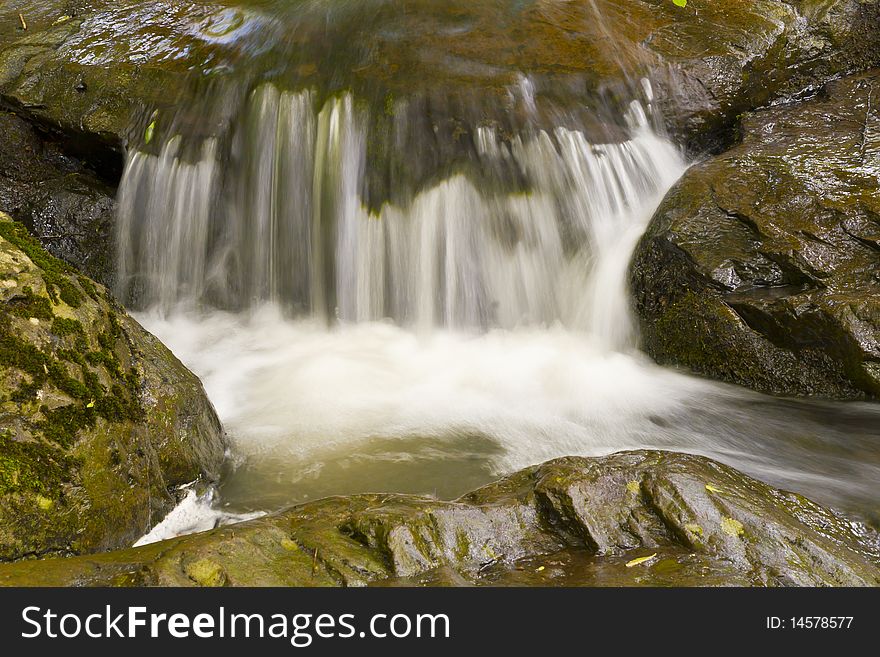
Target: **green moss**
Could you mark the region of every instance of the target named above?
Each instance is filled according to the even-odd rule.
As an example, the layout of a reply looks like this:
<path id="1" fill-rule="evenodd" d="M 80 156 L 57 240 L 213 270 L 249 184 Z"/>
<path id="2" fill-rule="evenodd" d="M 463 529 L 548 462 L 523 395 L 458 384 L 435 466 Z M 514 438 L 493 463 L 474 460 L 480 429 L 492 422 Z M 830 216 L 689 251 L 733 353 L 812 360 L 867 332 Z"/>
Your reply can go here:
<path id="1" fill-rule="evenodd" d="M 41 442 L 31 441 L 16 441 L 6 432 L 0 436 L 0 494 L 31 492 L 49 496 L 56 496 L 60 493 L 63 483 L 70 481 L 72 469 L 76 461 L 56 448 Z"/>
<path id="2" fill-rule="evenodd" d="M 121 327 L 110 314 L 109 329 L 100 334 L 99 342 L 107 347 L 101 351 L 90 351 L 83 355 L 79 348 L 85 340 L 85 332 L 81 323 L 73 319 L 55 318 L 52 326 L 53 332 L 62 337 L 76 336 L 77 349 L 59 349 L 56 354 L 46 352 L 19 337 L 11 323 L 10 315 L 0 316 L 0 365 L 20 370 L 30 377 L 10 394 L 10 400 L 19 403 L 34 402 L 41 389 L 50 384 L 71 398 L 73 403 L 52 410 L 46 406 L 41 407 L 42 418 L 34 422 L 34 429 L 48 442 L 67 448 L 74 443 L 80 431 L 93 428 L 98 417 L 112 423 L 140 422 L 144 416 L 137 392 L 138 379 L 136 373 L 124 374 L 117 358 L 112 350 L 115 340 L 112 336 L 121 334 Z M 100 377 L 91 367 L 105 367 L 113 382 L 109 391 L 101 384 Z M 70 375 L 71 365 L 81 373 L 82 380 Z"/>
<path id="3" fill-rule="evenodd" d="M 84 276 L 78 274 L 77 278 L 79 285 L 92 300 L 99 302 L 100 298 L 97 288 L 94 283 Z"/>
<path id="4" fill-rule="evenodd" d="M 7 307 L 10 312 L 15 315 L 26 319 L 35 318 L 42 320 L 51 321 L 53 317 L 52 305 L 48 298 L 40 296 L 34 294 L 31 287 L 25 286 L 22 290 L 22 296 L 15 297 L 7 303 Z"/>
<path id="5" fill-rule="evenodd" d="M 32 262 L 40 268 L 50 299 L 56 304 L 59 299 L 73 308 L 78 308 L 82 302 L 82 293 L 68 276 L 77 273 L 71 266 L 58 259 L 51 256 L 27 230 L 23 225 L 9 221 L 0 221 L 0 235 L 25 253 Z"/>
<path id="6" fill-rule="evenodd" d="M 135 346 L 145 335 L 136 325 L 125 323 L 124 310 L 103 290 L 45 253 L 25 232 L 0 213 L 0 239 L 7 270 L 4 300 L 0 302 L 0 371 L 4 374 L 2 427 L 9 427 L 0 442 L 0 561 L 32 555 L 76 553 L 130 543 L 131 536 L 142 530 L 145 516 L 157 520 L 170 501 L 164 489 L 200 477 L 199 454 L 183 440 L 166 441 L 166 436 L 178 437 L 191 397 L 158 393 L 162 414 L 148 419 L 140 401 L 142 388 L 153 390 L 152 363 L 141 360 Z M 222 453 L 219 442 L 210 458 L 219 463 Z M 164 350 L 157 350 L 159 359 L 168 357 Z M 149 358 L 153 342 L 146 343 Z"/>
<path id="7" fill-rule="evenodd" d="M 185 571 L 188 577 L 194 582 L 200 586 L 209 587 L 221 587 L 226 585 L 228 581 L 227 575 L 223 567 L 215 561 L 205 558 L 186 565 Z"/>
<path id="8" fill-rule="evenodd" d="M 113 384 L 110 390 L 106 391 L 100 383 L 96 374 L 87 370 L 84 384 L 79 384 L 77 402 L 55 409 L 50 409 L 44 406 L 41 410 L 44 419 L 36 424 L 37 428 L 47 440 L 62 446 L 71 446 L 81 430 L 94 428 L 97 419 L 101 418 L 111 423 L 139 422 L 143 420 L 144 413 L 137 397 L 131 389 L 119 384 Z"/>
<path id="9" fill-rule="evenodd" d="M 81 335 L 85 336 L 85 332 L 82 325 L 78 320 L 58 317 L 53 319 L 52 328 L 52 332 L 61 337 L 73 335 Z"/>
<path id="10" fill-rule="evenodd" d="M 82 367 L 86 367 L 88 362 L 82 351 L 71 349 L 60 349 L 57 353 L 59 359 L 74 363 Z"/>
<path id="11" fill-rule="evenodd" d="M 463 561 L 468 558 L 470 551 L 470 542 L 467 533 L 462 530 L 456 531 L 455 555 L 458 560 Z"/>

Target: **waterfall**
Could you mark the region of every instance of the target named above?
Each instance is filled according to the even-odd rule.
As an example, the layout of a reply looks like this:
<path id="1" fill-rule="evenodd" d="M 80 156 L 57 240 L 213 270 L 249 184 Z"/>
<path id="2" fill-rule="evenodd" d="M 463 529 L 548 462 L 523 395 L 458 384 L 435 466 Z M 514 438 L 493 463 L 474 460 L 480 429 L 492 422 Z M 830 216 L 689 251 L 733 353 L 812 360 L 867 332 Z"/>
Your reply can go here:
<path id="1" fill-rule="evenodd" d="M 222 93 L 206 93 L 206 111 L 190 108 L 131 150 L 119 194 L 118 293 L 143 323 L 201 378 L 230 438 L 232 466 L 216 500 L 191 499 L 155 537 L 322 495 L 371 490 L 408 490 L 452 497 L 517 467 L 562 454 L 597 453 L 643 445 L 646 435 L 657 436 L 655 418 L 676 414 L 704 390 L 704 383 L 651 368 L 636 352 L 625 279 L 631 252 L 658 202 L 686 167 L 678 148 L 652 128 L 650 104 L 636 101 L 599 132 L 570 115 L 547 114 L 524 77 L 511 91 L 512 107 L 498 106 L 501 120 L 449 121 L 444 107 L 401 98 L 378 110 L 346 93 L 322 97 L 315 91 L 285 91 L 266 83 L 221 104 Z"/>
<path id="2" fill-rule="evenodd" d="M 467 136 L 469 160 L 456 170 L 444 172 L 400 203 L 388 201 L 373 209 L 364 199 L 367 173 L 384 164 L 368 149 L 370 114 L 349 95 L 336 96 L 319 104 L 313 92 L 283 92 L 266 83 L 251 93 L 242 116 L 223 139 L 213 136 L 185 146 L 181 134 L 170 137 L 157 152 L 132 150 L 120 188 L 119 239 L 119 295 L 139 306 L 162 309 L 212 307 L 240 310 L 270 302 L 292 314 L 331 318 L 347 324 L 388 318 L 402 326 L 425 330 L 435 327 L 479 330 L 554 325 L 590 332 L 612 349 L 632 344 L 624 271 L 633 248 L 659 198 L 685 168 L 679 150 L 653 131 L 641 103 L 633 102 L 625 118 L 627 138 L 615 143 L 591 143 L 583 131 L 567 127 L 525 130 L 520 134 L 502 136 L 494 125 L 479 125 Z M 404 163 L 421 155 L 392 143 L 392 157 Z"/>
<path id="3" fill-rule="evenodd" d="M 515 469 L 563 455 L 592 455 L 648 447 L 701 453 L 737 463 L 786 487 L 809 483 L 833 499 L 875 499 L 876 462 L 854 465 L 850 458 L 817 459 L 804 445 L 873 445 L 877 418 L 865 411 L 855 419 L 721 385 L 655 366 L 636 350 L 625 280 L 630 256 L 655 207 L 686 166 L 678 149 L 653 128 L 650 85 L 619 119 L 606 118 L 607 131 L 546 109 L 525 76 L 511 91 L 511 106 L 498 106 L 502 120 L 478 120 L 459 128 L 436 118 L 446 108 L 401 98 L 376 110 L 352 95 L 286 90 L 267 84 L 235 94 L 203 93 L 204 107 L 182 108 L 180 118 L 162 117 L 154 132 L 130 150 L 119 199 L 119 296 L 138 312 L 135 316 L 201 378 L 230 439 L 229 467 L 215 495 L 191 496 L 145 542 L 329 495 L 383 491 L 427 493 L 450 499 Z"/>

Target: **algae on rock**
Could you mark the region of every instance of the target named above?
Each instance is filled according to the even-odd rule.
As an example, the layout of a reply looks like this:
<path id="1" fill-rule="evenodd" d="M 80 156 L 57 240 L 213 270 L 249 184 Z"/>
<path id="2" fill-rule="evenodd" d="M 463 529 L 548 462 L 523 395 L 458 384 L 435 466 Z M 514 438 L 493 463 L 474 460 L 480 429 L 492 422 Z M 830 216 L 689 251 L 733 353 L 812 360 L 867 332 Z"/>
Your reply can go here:
<path id="1" fill-rule="evenodd" d="M 126 315 L 103 287 L 78 274 L 72 267 L 48 254 L 24 227 L 0 213 L 0 501 L 0 560 L 55 554 L 75 554 L 129 546 L 176 504 L 176 488 L 194 481 L 215 478 L 224 456 L 224 442 L 218 419 L 199 382 L 157 340 Z"/>
<path id="2" fill-rule="evenodd" d="M 782 492 L 707 458 L 667 452 L 640 451 L 595 458 L 566 457 L 524 470 L 451 502 L 409 495 L 356 495 L 315 501 L 254 520 L 137 548 L 99 555 L 0 565 L 0 585 L 323 586 L 382 584 L 460 585 L 503 582 L 534 585 L 634 585 L 638 584 L 802 586 L 833 585 L 880 586 L 880 545 L 876 533 L 796 494 Z M 589 561 L 588 569 L 560 575 L 558 566 L 542 567 L 565 559 Z"/>

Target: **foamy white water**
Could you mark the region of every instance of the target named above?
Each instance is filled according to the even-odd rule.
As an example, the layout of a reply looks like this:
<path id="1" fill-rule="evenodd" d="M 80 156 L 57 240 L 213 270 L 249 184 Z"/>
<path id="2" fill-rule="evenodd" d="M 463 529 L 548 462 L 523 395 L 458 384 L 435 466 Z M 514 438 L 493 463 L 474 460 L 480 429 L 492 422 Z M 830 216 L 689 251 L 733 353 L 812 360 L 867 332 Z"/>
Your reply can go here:
<path id="1" fill-rule="evenodd" d="M 409 439 L 428 436 L 438 441 L 466 433 L 490 438 L 504 449 L 492 458 L 493 468 L 499 473 L 566 453 L 595 453 L 621 447 L 621 434 L 651 429 L 649 417 L 669 413 L 714 389 L 709 384 L 653 366 L 640 356 L 609 351 L 586 333 L 575 333 L 559 326 L 546 329 L 494 330 L 482 334 L 444 330 L 421 334 L 386 323 L 364 323 L 327 328 L 319 323 L 286 320 L 276 307 L 264 307 L 247 316 L 217 312 L 205 315 L 139 316 L 141 320 L 200 376 L 234 442 L 234 452 L 247 459 L 271 453 L 304 462 L 338 448 L 357 450 L 360 443 L 378 439 Z"/>
<path id="2" fill-rule="evenodd" d="M 631 448 L 656 447 L 711 455 L 782 486 L 808 482 L 811 492 L 830 501 L 873 499 L 880 461 L 850 457 L 842 446 L 876 439 L 876 410 L 858 407 L 831 415 L 808 404 L 776 400 L 657 367 L 637 351 L 625 274 L 634 248 L 660 199 L 687 167 L 675 146 L 652 130 L 644 106 L 634 102 L 627 113 L 628 139 L 596 145 L 575 129 L 533 130 L 503 138 L 487 125 L 473 130 L 469 167 L 426 185 L 405 201 L 370 210 L 362 197 L 366 186 L 368 118 L 349 95 L 330 99 L 319 108 L 310 92 L 283 93 L 266 84 L 252 93 L 244 116 L 225 137 L 209 137 L 194 146 L 175 136 L 154 153 L 132 151 L 120 190 L 119 294 L 147 308 L 136 316 L 201 378 L 231 439 L 231 463 L 215 497 L 192 495 L 143 541 L 159 540 L 320 496 L 370 491 L 420 492 L 451 498 L 515 469 L 562 455 L 595 455 Z M 536 111 L 525 86 L 517 92 L 530 112 Z"/>
<path id="3" fill-rule="evenodd" d="M 515 469 L 563 455 L 593 455 L 647 447 L 700 453 L 725 461 L 777 485 L 803 490 L 830 503 L 860 505 L 872 501 L 880 474 L 880 462 L 869 448 L 875 441 L 879 410 L 869 404 L 839 407 L 774 399 L 731 386 L 706 381 L 658 367 L 638 353 L 613 352 L 588 335 L 557 327 L 467 333 L 441 329 L 424 335 L 386 322 L 340 325 L 330 329 L 318 322 L 290 320 L 277 307 L 265 306 L 250 313 L 140 314 L 137 318 L 168 345 L 202 380 L 229 434 L 234 463 L 221 488 L 220 503 L 200 504 L 186 512 L 197 520 L 171 523 L 176 529 L 211 526 L 220 514 L 268 510 L 330 494 L 375 491 L 421 492 L 450 498 Z"/>
<path id="4" fill-rule="evenodd" d="M 136 542 L 134 547 L 155 543 L 182 535 L 206 531 L 222 525 L 245 521 L 264 515 L 258 512 L 246 513 L 231 513 L 220 510 L 215 503 L 216 492 L 210 489 L 200 496 L 193 490 L 188 490 L 182 501 L 158 524 Z"/>

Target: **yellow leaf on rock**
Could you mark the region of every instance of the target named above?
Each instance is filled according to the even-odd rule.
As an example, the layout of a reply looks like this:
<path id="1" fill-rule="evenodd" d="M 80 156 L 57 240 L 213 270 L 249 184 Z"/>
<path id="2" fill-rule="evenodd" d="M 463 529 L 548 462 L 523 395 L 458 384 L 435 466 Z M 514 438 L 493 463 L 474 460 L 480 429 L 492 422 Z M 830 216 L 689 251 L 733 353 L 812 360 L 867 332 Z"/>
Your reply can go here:
<path id="1" fill-rule="evenodd" d="M 721 493 L 724 491 L 723 490 L 710 484 L 706 484 L 705 489 L 711 493 Z"/>
<path id="2" fill-rule="evenodd" d="M 740 522 L 735 519 L 727 517 L 723 517 L 721 523 L 722 530 L 729 535 L 735 537 L 741 537 L 744 533 L 744 527 L 741 522 Z"/>
<path id="3" fill-rule="evenodd" d="M 153 138 L 156 126 L 156 121 L 154 120 L 147 126 L 144 137 L 144 141 L 146 145 L 149 145 Z"/>
<path id="4" fill-rule="evenodd" d="M 626 563 L 626 567 L 628 568 L 636 566 L 649 561 L 653 559 L 657 556 L 657 552 L 648 556 L 636 558 Z"/>
<path id="5" fill-rule="evenodd" d="M 149 121 L 150 121 L 145 131 L 144 138 L 144 143 L 148 146 L 153 139 L 159 115 L 159 111 L 157 110 L 151 114 Z"/>

